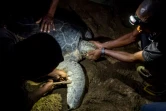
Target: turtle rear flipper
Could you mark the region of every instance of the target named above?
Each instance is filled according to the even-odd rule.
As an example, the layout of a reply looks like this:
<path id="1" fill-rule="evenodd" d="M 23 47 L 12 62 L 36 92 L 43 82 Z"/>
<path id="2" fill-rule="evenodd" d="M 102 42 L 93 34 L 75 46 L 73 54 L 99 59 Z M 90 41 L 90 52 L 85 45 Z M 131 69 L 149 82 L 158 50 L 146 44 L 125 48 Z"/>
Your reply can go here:
<path id="1" fill-rule="evenodd" d="M 85 93 L 86 81 L 84 72 L 81 66 L 81 65 L 74 61 L 64 61 L 62 62 L 61 62 L 57 68 L 58 69 L 65 70 L 65 73 L 66 71 L 68 75 L 68 79 L 72 81 L 71 84 L 67 84 L 67 102 L 69 109 L 69 110 L 78 108 L 81 104 Z"/>

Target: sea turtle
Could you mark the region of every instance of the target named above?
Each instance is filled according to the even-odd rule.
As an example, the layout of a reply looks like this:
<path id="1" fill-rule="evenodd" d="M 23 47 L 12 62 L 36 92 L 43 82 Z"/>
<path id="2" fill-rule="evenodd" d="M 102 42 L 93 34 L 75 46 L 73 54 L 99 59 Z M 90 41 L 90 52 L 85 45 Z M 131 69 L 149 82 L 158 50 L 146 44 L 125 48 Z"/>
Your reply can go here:
<path id="1" fill-rule="evenodd" d="M 83 70 L 79 63 L 79 61 L 86 57 L 86 55 L 87 51 L 94 50 L 95 48 L 94 44 L 91 43 L 85 40 L 84 41 L 84 37 L 89 39 L 92 38 L 92 32 L 88 30 L 84 32 L 86 33 L 81 33 L 81 31 L 76 28 L 78 27 L 73 27 L 73 25 L 69 24 L 69 23 L 58 20 L 55 20 L 55 23 L 56 31 L 52 31 L 50 34 L 55 38 L 60 45 L 62 49 L 62 52 L 64 57 L 64 61 L 60 63 L 57 69 L 62 69 L 66 71 L 69 77 L 69 78 L 72 82 L 72 83 L 67 85 L 67 103 L 69 107 L 69 109 L 75 109 L 79 107 L 82 101 L 84 95 L 85 85 L 85 75 Z"/>
<path id="2" fill-rule="evenodd" d="M 53 36 L 57 41 L 60 44 L 64 58 L 64 61 L 60 63 L 57 69 L 61 69 L 66 71 L 69 77 L 68 77 L 72 82 L 71 84 L 67 84 L 67 103 L 69 107 L 69 109 L 75 109 L 79 107 L 82 102 L 83 96 L 84 96 L 85 86 L 85 75 L 83 70 L 80 64 L 79 65 L 79 61 L 86 57 L 86 55 L 87 51 L 94 50 L 95 48 L 94 44 L 93 44 L 86 40 L 84 39 L 91 39 L 93 38 L 93 34 L 88 27 L 82 28 L 78 26 L 62 20 L 57 19 L 56 18 L 54 22 L 55 24 L 56 29 L 55 31 L 51 31 L 49 34 Z M 35 24 L 24 24 L 26 28 L 26 25 L 31 29 L 30 32 L 26 33 L 28 32 L 19 33 L 20 36 L 29 36 L 36 33 L 39 33 L 39 25 Z"/>

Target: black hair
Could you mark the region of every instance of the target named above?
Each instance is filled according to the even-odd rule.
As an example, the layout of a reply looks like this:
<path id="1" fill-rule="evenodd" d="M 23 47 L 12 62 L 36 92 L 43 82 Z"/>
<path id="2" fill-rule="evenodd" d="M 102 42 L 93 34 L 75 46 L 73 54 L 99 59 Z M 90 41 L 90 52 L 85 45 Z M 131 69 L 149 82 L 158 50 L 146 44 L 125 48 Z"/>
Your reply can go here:
<path id="1" fill-rule="evenodd" d="M 137 10 L 137 14 L 139 14 L 139 15 L 142 19 L 145 18 L 146 18 L 145 21 L 142 21 L 142 24 L 139 25 L 141 25 L 148 28 L 151 31 L 159 31 L 163 30 L 163 29 L 165 22 L 165 16 L 163 15 L 165 10 L 163 9 L 165 8 L 163 0 L 144 0 L 139 6 Z"/>
<path id="2" fill-rule="evenodd" d="M 60 62 L 64 60 L 63 59 L 61 48 L 57 41 L 50 35 L 46 33 L 37 33 L 39 34 L 35 34 L 24 40 L 20 42 L 15 45 L 15 62 L 17 65 L 16 69 L 18 70 L 15 72 L 19 73 L 19 75 L 24 77 L 27 79 L 35 79 L 48 74 L 49 73 L 56 67 L 57 67 Z"/>
<path id="3" fill-rule="evenodd" d="M 145 22 L 149 23 L 159 21 L 161 20 L 163 16 L 162 15 L 163 8 L 162 4 L 163 6 L 162 0 L 145 0 L 140 4 L 139 9 L 139 15 L 142 17 L 148 16 L 147 20 Z"/>

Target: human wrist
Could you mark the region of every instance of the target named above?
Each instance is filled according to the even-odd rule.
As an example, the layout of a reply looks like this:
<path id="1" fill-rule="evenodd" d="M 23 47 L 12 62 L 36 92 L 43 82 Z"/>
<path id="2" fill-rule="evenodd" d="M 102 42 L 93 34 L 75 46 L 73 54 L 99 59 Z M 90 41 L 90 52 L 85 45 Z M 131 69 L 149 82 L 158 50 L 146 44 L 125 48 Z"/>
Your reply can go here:
<path id="1" fill-rule="evenodd" d="M 52 12 L 48 12 L 47 15 L 48 17 L 53 18 L 54 17 L 54 13 Z"/>
<path id="2" fill-rule="evenodd" d="M 103 42 L 102 47 L 109 49 L 113 47 L 110 46 L 110 41 L 104 43 Z"/>

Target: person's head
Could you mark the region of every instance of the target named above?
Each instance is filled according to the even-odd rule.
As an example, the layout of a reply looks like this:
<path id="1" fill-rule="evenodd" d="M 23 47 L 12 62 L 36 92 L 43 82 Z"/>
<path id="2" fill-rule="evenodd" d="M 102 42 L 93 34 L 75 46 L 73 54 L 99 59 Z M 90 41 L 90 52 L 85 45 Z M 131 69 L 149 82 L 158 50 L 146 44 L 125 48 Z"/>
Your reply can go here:
<path id="1" fill-rule="evenodd" d="M 59 65 L 59 63 L 63 61 L 63 58 L 61 48 L 57 41 L 50 35 L 45 33 L 37 33 L 39 34 L 35 34 L 28 38 L 20 42 L 15 45 L 15 57 L 17 63 L 15 64 L 18 64 L 16 68 L 20 75 L 21 76 L 22 76 L 29 79 L 35 79 L 46 75 L 52 71 L 53 69 Z"/>
<path id="2" fill-rule="evenodd" d="M 148 29 L 149 31 L 153 31 L 162 30 L 159 28 L 163 27 L 160 25 L 162 25 L 164 21 L 163 22 L 164 18 L 163 20 L 164 14 L 162 17 L 163 12 L 162 14 L 163 8 L 162 10 L 163 6 L 162 8 L 163 3 L 162 5 L 162 0 L 144 0 L 139 6 L 136 11 L 135 15 L 134 16 L 130 16 L 130 19 L 129 20 L 131 24 L 135 25 L 139 25 L 145 29 Z"/>

